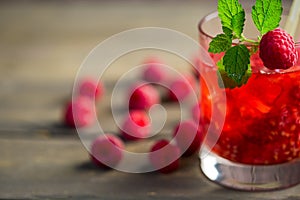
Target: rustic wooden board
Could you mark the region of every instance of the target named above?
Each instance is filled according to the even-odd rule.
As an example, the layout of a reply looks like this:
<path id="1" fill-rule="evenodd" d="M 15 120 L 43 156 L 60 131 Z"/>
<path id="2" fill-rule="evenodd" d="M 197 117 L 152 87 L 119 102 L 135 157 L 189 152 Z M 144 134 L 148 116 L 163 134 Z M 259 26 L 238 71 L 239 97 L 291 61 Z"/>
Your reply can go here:
<path id="1" fill-rule="evenodd" d="M 1 133 L 0 145 L 1 147 L 0 155 L 1 159 L 0 164 L 0 181 L 1 185 L 0 190 L 0 198 L 12 198 L 21 199 L 25 198 L 34 199 L 67 199 L 71 198 L 80 199 L 160 199 L 228 199 L 299 199 L 300 186 L 280 191 L 272 192 L 261 192 L 255 193 L 235 191 L 220 187 L 206 180 L 199 170 L 199 163 L 196 156 L 183 159 L 179 170 L 172 174 L 168 175 L 164 175 L 156 173 L 136 174 L 131 174 L 119 172 L 112 170 L 104 170 L 97 168 L 90 164 L 87 152 L 82 145 L 75 134 L 67 130 L 52 131 L 38 130 L 33 130 L 26 132 L 19 132 Z M 12 138 L 7 134 L 15 134 L 17 138 Z M 58 134 L 65 134 L 62 137 Z M 127 144 L 131 146 L 135 144 Z"/>
<path id="2" fill-rule="evenodd" d="M 156 199 L 300 199 L 300 186 L 280 191 L 252 193 L 229 190 L 209 182 L 201 173 L 197 156 L 183 159 L 180 170 L 170 175 L 162 175 L 157 173 L 131 174 L 110 170 L 101 170 L 90 164 L 88 153 L 81 143 L 75 130 L 69 129 L 61 125 L 61 115 L 64 102 L 70 98 L 73 81 L 76 73 L 81 63 L 90 50 L 100 42 L 112 35 L 131 28 L 146 26 L 158 26 L 178 30 L 197 40 L 197 23 L 203 15 L 215 9 L 216 1 L 190 1 L 124 1 L 102 2 L 91 1 L 87 2 L 79 1 L 54 2 L 4 3 L 0 4 L 0 153 L 0 199 Z M 99 119 L 102 123 L 105 131 L 117 132 L 117 128 L 112 120 L 109 108 L 110 102 L 111 89 L 119 76 L 131 66 L 139 64 L 145 54 L 141 53 L 120 59 L 104 77 L 104 81 L 107 87 L 107 95 L 98 108 L 100 113 Z M 169 134 L 172 127 L 178 120 L 178 107 L 173 104 L 166 104 L 167 108 L 171 113 L 166 127 L 162 130 L 162 134 Z M 170 55 L 164 55 L 168 62 L 178 68 L 182 68 L 182 62 Z M 141 145 L 134 143 L 126 143 L 128 149 L 137 150 L 142 146 L 151 144 L 152 140 L 147 140 Z M 290 6 L 290 1 L 285 1 L 286 7 Z"/>

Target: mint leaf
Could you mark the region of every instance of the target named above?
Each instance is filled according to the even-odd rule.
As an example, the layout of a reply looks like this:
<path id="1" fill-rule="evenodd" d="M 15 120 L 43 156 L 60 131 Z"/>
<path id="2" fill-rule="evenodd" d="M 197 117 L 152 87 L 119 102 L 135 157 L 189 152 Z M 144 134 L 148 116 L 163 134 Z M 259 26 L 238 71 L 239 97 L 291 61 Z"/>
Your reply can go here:
<path id="1" fill-rule="evenodd" d="M 219 16 L 221 20 L 222 26 L 226 28 L 232 30 L 239 38 L 243 30 L 245 18 L 245 14 L 244 10 L 238 0 L 219 0 L 218 3 L 218 10 Z M 224 34 L 225 32 L 223 28 Z"/>
<path id="2" fill-rule="evenodd" d="M 223 26 L 222 27 L 223 32 L 231 38 L 232 38 L 232 30 L 227 27 Z"/>
<path id="3" fill-rule="evenodd" d="M 244 76 L 245 76 L 247 70 L 250 63 L 250 53 L 246 46 L 242 44 L 240 45 L 234 46 L 227 50 L 223 58 L 223 63 L 225 67 L 225 70 L 230 78 L 232 78 L 237 84 L 241 84 Z"/>
<path id="4" fill-rule="evenodd" d="M 233 31 L 235 32 L 236 36 L 241 37 L 241 33 L 242 35 L 245 19 L 245 12 L 243 11 L 241 12 L 240 12 L 233 16 L 232 21 Z"/>
<path id="5" fill-rule="evenodd" d="M 240 87 L 244 84 L 246 84 L 251 75 L 251 69 L 250 64 L 248 68 L 248 69 L 242 79 L 240 83 L 238 83 L 234 80 L 228 76 L 227 72 L 225 71 L 225 67 L 223 64 L 223 59 L 220 59 L 216 64 L 218 68 L 218 74 L 217 72 L 218 80 L 218 84 L 220 88 L 233 88 Z"/>
<path id="6" fill-rule="evenodd" d="M 208 51 L 212 53 L 220 53 L 225 51 L 231 47 L 232 41 L 232 40 L 228 35 L 224 34 L 220 34 L 213 38 L 209 45 L 209 47 Z"/>
<path id="7" fill-rule="evenodd" d="M 252 8 L 252 18 L 254 23 L 262 35 L 278 27 L 281 19 L 282 9 L 283 11 L 281 4 L 281 0 L 257 0 L 255 4 Z"/>

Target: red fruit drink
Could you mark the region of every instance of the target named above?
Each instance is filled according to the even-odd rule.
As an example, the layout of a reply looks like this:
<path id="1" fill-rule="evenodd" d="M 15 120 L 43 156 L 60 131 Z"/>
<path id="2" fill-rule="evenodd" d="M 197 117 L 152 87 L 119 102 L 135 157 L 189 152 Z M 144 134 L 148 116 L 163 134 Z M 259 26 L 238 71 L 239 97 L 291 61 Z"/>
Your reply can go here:
<path id="1" fill-rule="evenodd" d="M 259 57 L 259 53 L 252 55 L 250 62 L 252 73 L 246 84 L 239 87 L 229 88 L 224 89 L 220 84 L 220 76 L 217 75 L 217 65 L 213 68 L 202 63 L 200 71 L 202 75 L 200 78 L 201 90 L 200 102 L 201 106 L 201 125 L 205 127 L 212 126 L 209 132 L 205 142 L 214 153 L 221 157 L 237 163 L 255 165 L 269 165 L 288 162 L 300 158 L 300 59 L 297 64 L 287 70 L 275 71 L 270 70 L 264 67 Z M 211 40 L 210 36 L 204 32 L 200 23 L 200 43 L 204 48 L 208 49 L 208 45 Z M 211 98 L 217 98 L 216 94 L 220 93 L 225 90 L 226 102 L 222 101 L 213 104 Z M 211 122 L 212 110 L 225 119 L 224 124 L 212 121 Z M 219 85 L 212 94 L 208 88 L 206 80 L 210 80 L 209 84 Z M 223 55 L 219 54 L 210 54 L 212 59 L 217 63 Z M 296 45 L 299 54 L 300 52 L 300 45 Z M 215 16 L 211 15 L 206 20 L 210 20 Z M 224 79 L 224 84 L 228 85 L 227 79 Z M 207 23 L 203 20 L 202 23 Z"/>
<path id="2" fill-rule="evenodd" d="M 295 159 L 300 158 L 300 65 L 295 66 L 286 71 L 278 72 L 270 71 L 262 66 L 258 56 L 254 55 L 251 59 L 251 65 L 253 72 L 247 83 L 239 87 L 225 89 L 226 97 L 226 103 L 222 102 L 215 105 L 211 105 L 211 96 L 205 82 L 201 77 L 201 86 L 202 90 L 201 97 L 201 117 L 202 125 L 207 125 L 210 121 L 212 107 L 225 118 L 224 125 L 217 141 L 212 150 L 215 153 L 222 157 L 235 162 L 247 164 L 273 164 L 286 162 Z M 206 73 L 215 83 L 213 84 L 218 84 L 218 77 L 215 69 Z M 211 58 L 216 58 L 213 54 Z M 213 125 L 218 128 L 218 124 Z"/>
<path id="3" fill-rule="evenodd" d="M 200 51 L 200 60 L 199 65 L 201 90 L 200 97 L 200 124 L 204 131 L 205 137 L 199 155 L 200 161 L 200 167 L 204 175 L 210 180 L 221 185 L 231 188 L 243 190 L 270 190 L 286 188 L 300 183 L 300 59 L 294 64 L 297 57 L 292 39 L 282 30 L 273 30 L 265 34 L 259 32 L 251 17 L 255 16 L 260 1 L 256 1 L 254 12 L 250 13 L 246 8 L 246 14 L 242 37 L 251 39 L 236 39 L 230 40 L 235 47 L 230 47 L 230 43 L 225 44 L 214 38 L 224 31 L 220 19 L 227 16 L 223 11 L 227 9 L 224 5 L 225 1 L 217 1 L 224 7 L 218 7 L 220 14 L 219 19 L 217 11 L 206 16 L 199 22 L 200 44 L 206 50 L 212 52 L 223 52 L 227 47 L 226 56 L 219 54 L 210 54 L 211 61 Z M 239 85 L 228 76 L 231 76 L 240 81 L 239 77 L 243 75 L 243 69 L 247 68 L 248 58 L 240 56 L 247 56 L 251 54 L 249 69 Z M 229 50 L 241 48 L 246 46 L 250 51 L 245 54 L 232 51 L 228 54 Z M 224 58 L 225 69 L 230 73 L 225 73 L 220 58 Z M 284 20 L 286 16 L 282 15 L 281 26 L 284 25 Z M 296 43 L 296 49 L 300 54 L 300 46 Z M 283 64 L 291 68 L 283 70 Z M 257 40 L 258 35 L 262 35 L 261 40 Z M 258 55 L 263 55 L 264 63 Z M 273 37 L 266 37 L 269 33 Z"/>

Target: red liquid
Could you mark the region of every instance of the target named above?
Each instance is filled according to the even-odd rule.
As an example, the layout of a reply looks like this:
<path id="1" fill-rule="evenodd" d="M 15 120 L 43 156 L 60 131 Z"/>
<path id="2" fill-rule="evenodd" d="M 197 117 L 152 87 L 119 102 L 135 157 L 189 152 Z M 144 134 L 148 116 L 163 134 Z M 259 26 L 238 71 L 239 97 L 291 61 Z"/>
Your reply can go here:
<path id="1" fill-rule="evenodd" d="M 200 79 L 202 91 L 201 100 L 201 124 L 207 125 L 210 121 L 212 105 L 220 115 L 225 117 L 225 124 L 222 128 L 220 136 L 212 150 L 218 155 L 235 162 L 249 164 L 273 164 L 286 162 L 300 157 L 300 67 L 299 63 L 288 71 L 280 73 L 271 72 L 259 73 L 263 68 L 261 62 L 257 56 L 253 56 L 251 62 L 253 73 L 246 84 L 241 87 L 232 89 L 226 89 L 226 104 L 221 102 L 214 105 L 211 102 L 209 93 L 203 78 Z M 204 76 L 213 80 L 217 85 L 217 76 L 215 70 L 209 70 L 209 72 L 205 72 Z M 216 130 L 219 129 L 219 124 L 212 122 Z M 210 132 L 208 136 L 214 137 L 214 133 Z M 219 56 L 213 57 L 213 59 L 218 60 Z M 209 143 L 209 137 L 207 137 L 207 143 Z M 226 112 L 224 108 L 226 106 Z"/>

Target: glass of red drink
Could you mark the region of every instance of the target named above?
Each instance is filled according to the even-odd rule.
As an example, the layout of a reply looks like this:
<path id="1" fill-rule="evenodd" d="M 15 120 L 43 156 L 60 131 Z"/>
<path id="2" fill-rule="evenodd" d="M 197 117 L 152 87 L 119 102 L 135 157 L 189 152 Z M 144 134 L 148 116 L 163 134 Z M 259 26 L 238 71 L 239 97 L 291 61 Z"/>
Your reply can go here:
<path id="1" fill-rule="evenodd" d="M 270 70 L 264 67 L 257 53 L 252 55 L 250 62 L 252 73 L 246 83 L 238 87 L 233 87 L 230 80 L 221 76 L 217 69 L 217 63 L 223 55 L 219 54 L 209 54 L 216 64 L 213 68 L 204 63 L 200 63 L 200 82 L 201 86 L 200 103 L 201 116 L 200 124 L 204 129 L 206 137 L 200 151 L 201 169 L 205 176 L 215 182 L 231 188 L 246 190 L 266 190 L 286 188 L 298 184 L 300 180 L 300 58 L 296 65 L 287 70 Z M 203 18 L 199 24 L 200 44 L 207 50 L 213 37 L 222 32 L 221 24 L 218 18 L 218 14 L 215 12 Z M 258 35 L 251 20 L 246 19 L 245 34 L 250 38 Z M 212 120 L 212 113 L 218 113 L 219 117 L 224 119 L 223 123 Z M 226 94 L 226 100 L 222 100 L 212 103 L 211 99 L 217 99 L 222 92 Z M 214 91 L 209 91 L 209 84 L 219 85 Z M 296 44 L 298 52 L 300 54 L 300 45 Z"/>

